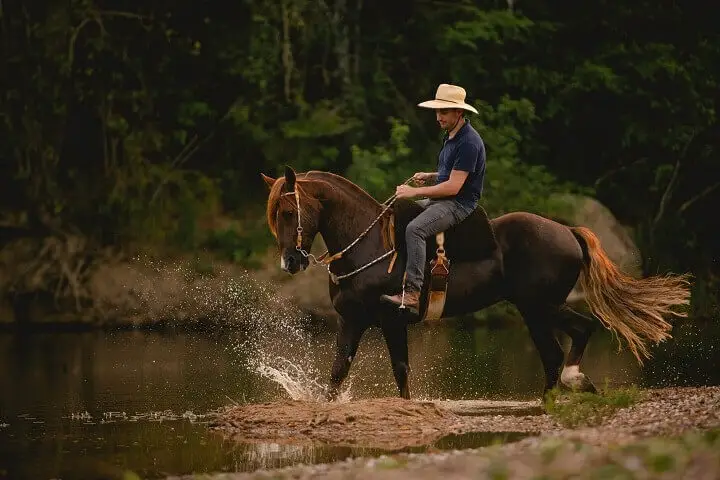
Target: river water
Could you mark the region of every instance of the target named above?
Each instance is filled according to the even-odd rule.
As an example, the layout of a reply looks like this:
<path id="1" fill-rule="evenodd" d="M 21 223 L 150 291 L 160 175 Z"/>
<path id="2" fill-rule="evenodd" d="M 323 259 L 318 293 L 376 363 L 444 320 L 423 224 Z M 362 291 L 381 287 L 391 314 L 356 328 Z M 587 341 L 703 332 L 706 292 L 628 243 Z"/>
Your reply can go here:
<path id="1" fill-rule="evenodd" d="M 325 382 L 333 357 L 334 336 L 330 333 L 311 334 L 297 329 L 261 329 L 259 336 L 245 331 L 224 331 L 213 334 L 122 332 L 0 334 L 0 478 L 137 478 L 154 478 L 188 473 L 245 471 L 301 463 L 326 462 L 361 455 L 379 455 L 380 450 L 330 446 L 285 446 L 274 444 L 232 444 L 205 429 L 206 413 L 231 403 L 260 402 L 303 395 L 301 384 Z M 542 371 L 536 352 L 524 327 L 514 324 L 496 328 L 452 320 L 435 326 L 417 325 L 410 330 L 411 393 L 415 399 L 538 399 L 542 383 Z M 675 328 L 675 339 L 656 349 L 655 358 L 641 370 L 626 351 L 618 353 L 610 334 L 602 331 L 592 339 L 583 363 L 584 371 L 598 384 L 655 386 L 720 384 L 720 329 L 717 324 L 699 326 L 689 322 Z M 378 330 L 370 330 L 363 339 L 345 396 L 353 399 L 396 395 L 386 349 Z M 463 448 L 520 438 L 509 432 L 505 434 L 479 434 L 443 439 L 431 448 Z"/>

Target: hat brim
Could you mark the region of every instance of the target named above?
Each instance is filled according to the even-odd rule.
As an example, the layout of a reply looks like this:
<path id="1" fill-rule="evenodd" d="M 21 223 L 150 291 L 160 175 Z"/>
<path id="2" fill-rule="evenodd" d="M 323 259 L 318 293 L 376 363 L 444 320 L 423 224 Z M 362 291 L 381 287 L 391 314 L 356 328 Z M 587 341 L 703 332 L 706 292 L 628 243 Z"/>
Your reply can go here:
<path id="1" fill-rule="evenodd" d="M 464 103 L 462 104 L 441 100 L 429 100 L 418 104 L 419 107 L 431 109 L 462 109 L 477 114 L 478 112 L 475 108 L 470 105 Z"/>

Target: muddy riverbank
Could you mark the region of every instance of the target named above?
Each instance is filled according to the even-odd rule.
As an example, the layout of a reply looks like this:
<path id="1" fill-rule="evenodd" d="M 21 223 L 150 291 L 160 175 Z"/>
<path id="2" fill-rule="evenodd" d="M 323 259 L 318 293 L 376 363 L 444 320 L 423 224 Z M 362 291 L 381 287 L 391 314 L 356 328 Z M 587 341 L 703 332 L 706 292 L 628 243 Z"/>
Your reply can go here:
<path id="1" fill-rule="evenodd" d="M 477 431 L 490 432 L 534 432 L 557 430 L 557 426 L 548 415 L 542 415 L 539 402 L 506 402 L 500 401 L 472 402 L 474 413 L 468 414 L 468 403 L 417 401 L 408 401 L 398 398 L 381 398 L 337 403 L 286 401 L 233 407 L 222 413 L 210 427 L 228 438 L 238 442 L 306 443 L 311 442 L 339 445 L 358 446 L 396 450 L 430 443 L 444 436 Z"/>
<path id="2" fill-rule="evenodd" d="M 717 433 L 720 429 L 720 387 L 645 389 L 641 401 L 610 416 L 594 427 L 565 428 L 552 416 L 542 412 L 539 402 L 425 402 L 396 399 L 361 400 L 339 404 L 304 402 L 284 402 L 233 407 L 223 412 L 211 427 L 227 438 L 242 441 L 376 445 L 391 449 L 428 442 L 447 434 L 477 431 L 538 432 L 535 436 L 510 444 L 480 449 L 429 454 L 392 453 L 377 459 L 355 459 L 330 465 L 298 466 L 280 470 L 218 475 L 214 479 L 287 478 L 438 478 L 465 478 L 479 475 L 492 477 L 493 471 L 505 471 L 507 478 L 530 478 L 542 472 L 555 476 L 586 474 L 593 466 L 614 465 L 608 467 L 653 472 L 653 468 L 670 470 L 684 465 L 684 477 L 693 471 L 699 474 L 691 478 L 714 478 L 705 475 L 720 472 L 720 441 Z M 684 441 L 657 441 L 657 437 L 667 439 L 690 434 Z M 710 431 L 706 436 L 698 435 Z"/>

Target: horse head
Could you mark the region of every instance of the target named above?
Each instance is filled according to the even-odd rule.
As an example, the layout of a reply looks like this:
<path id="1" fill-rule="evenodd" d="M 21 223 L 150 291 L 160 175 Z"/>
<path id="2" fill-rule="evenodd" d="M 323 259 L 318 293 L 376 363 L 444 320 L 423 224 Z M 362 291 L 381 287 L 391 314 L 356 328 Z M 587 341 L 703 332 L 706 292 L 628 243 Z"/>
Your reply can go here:
<path id="1" fill-rule="evenodd" d="M 277 242 L 281 259 L 280 263 L 281 269 L 291 274 L 297 273 L 306 269 L 309 264 L 308 252 L 319 229 L 322 208 L 321 193 L 318 182 L 299 177 L 291 167 L 286 166 L 284 176 L 275 179 L 260 173 L 263 179 L 270 189 L 267 204 L 267 219 L 268 225 Z"/>

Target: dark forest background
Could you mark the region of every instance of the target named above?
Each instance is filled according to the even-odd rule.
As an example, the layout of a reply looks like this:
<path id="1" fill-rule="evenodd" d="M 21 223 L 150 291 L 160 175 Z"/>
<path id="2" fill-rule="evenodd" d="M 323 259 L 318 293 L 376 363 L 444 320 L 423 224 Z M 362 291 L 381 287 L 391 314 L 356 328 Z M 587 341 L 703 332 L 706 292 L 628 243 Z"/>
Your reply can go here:
<path id="1" fill-rule="evenodd" d="M 643 273 L 690 271 L 694 274 L 693 310 L 703 315 L 717 310 L 719 291 L 720 128 L 717 119 L 720 102 L 720 7 L 696 2 L 395 0 L 391 3 L 366 0 L 100 1 L 81 0 L 43 1 L 3 0 L 0 5 L 0 248 L 25 241 L 25 253 L 51 263 L 43 238 L 82 237 L 82 254 L 90 257 L 109 248 L 128 252 L 151 246 L 169 251 L 211 250 L 231 261 L 250 264 L 272 244 L 262 212 L 266 189 L 258 173 L 277 175 L 286 163 L 298 170 L 323 169 L 345 175 L 382 200 L 413 171 L 434 169 L 440 136 L 433 114 L 415 105 L 433 96 L 438 83 L 457 83 L 468 90 L 468 101 L 481 111 L 472 121 L 487 143 L 488 165 L 484 205 L 493 216 L 516 208 L 556 216 L 555 194 L 565 192 L 594 196 L 628 227 L 643 254 Z M 218 218 L 234 218 L 243 228 L 224 228 Z M 56 276 L 77 274 L 58 267 Z"/>

